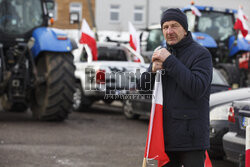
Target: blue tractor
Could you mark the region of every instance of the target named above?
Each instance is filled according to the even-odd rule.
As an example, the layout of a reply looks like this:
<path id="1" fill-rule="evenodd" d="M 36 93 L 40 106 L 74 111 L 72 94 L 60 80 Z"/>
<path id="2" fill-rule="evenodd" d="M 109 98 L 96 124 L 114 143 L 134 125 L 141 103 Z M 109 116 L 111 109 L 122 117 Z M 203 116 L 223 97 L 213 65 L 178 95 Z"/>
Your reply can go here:
<path id="1" fill-rule="evenodd" d="M 248 80 L 249 77 L 247 76 L 248 66 L 241 65 L 244 64 L 244 57 L 249 56 L 250 50 L 250 41 L 242 37 L 238 37 L 238 32 L 233 29 L 235 21 L 235 14 L 237 14 L 237 10 L 229 9 L 217 9 L 213 7 L 205 6 L 194 6 L 201 12 L 201 16 L 197 16 L 192 13 L 191 6 L 181 9 L 186 13 L 188 20 L 189 25 L 189 29 L 193 34 L 193 38 L 199 43 L 205 47 L 209 49 L 213 57 L 213 63 L 215 67 L 219 69 L 226 78 L 231 85 L 236 84 L 240 86 L 246 86 L 250 84 Z"/>
<path id="2" fill-rule="evenodd" d="M 233 29 L 235 21 L 235 15 L 237 12 L 237 10 L 227 9 L 218 9 L 208 6 L 194 6 L 201 12 L 201 16 L 197 16 L 192 13 L 191 6 L 186 7 L 181 10 L 186 13 L 188 19 L 189 29 L 192 33 L 193 39 L 195 40 L 210 51 L 213 57 L 213 64 L 215 68 L 219 69 L 228 81 L 230 85 L 237 85 L 241 87 L 245 86 L 250 85 L 248 74 L 249 73 L 248 64 L 245 60 L 249 59 L 250 53 L 250 41 L 244 38 L 238 37 L 238 32 Z M 160 45 L 165 46 L 166 42 L 162 42 L 164 38 L 161 32 L 160 26 L 149 29 L 149 36 L 147 42 L 146 50 L 149 51 L 154 49 Z"/>
<path id="3" fill-rule="evenodd" d="M 48 25 L 50 18 L 49 10 L 54 4 L 53 0 L 0 0 L 0 95 L 2 108 L 6 111 L 25 111 L 30 108 L 34 117 L 39 120 L 52 121 L 62 121 L 66 119 L 72 108 L 72 102 L 75 86 L 73 56 L 71 53 L 75 46 L 73 41 L 67 38 L 67 34 L 58 29 L 49 28 Z"/>

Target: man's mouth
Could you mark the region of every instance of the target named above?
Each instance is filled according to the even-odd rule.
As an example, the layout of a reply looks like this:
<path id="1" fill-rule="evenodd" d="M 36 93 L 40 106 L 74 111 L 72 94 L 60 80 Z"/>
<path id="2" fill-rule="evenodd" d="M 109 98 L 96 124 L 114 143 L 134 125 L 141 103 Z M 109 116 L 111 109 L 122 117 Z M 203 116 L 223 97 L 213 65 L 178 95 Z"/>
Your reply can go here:
<path id="1" fill-rule="evenodd" d="M 167 37 L 169 38 L 167 39 L 172 41 L 176 39 L 175 37 Z"/>

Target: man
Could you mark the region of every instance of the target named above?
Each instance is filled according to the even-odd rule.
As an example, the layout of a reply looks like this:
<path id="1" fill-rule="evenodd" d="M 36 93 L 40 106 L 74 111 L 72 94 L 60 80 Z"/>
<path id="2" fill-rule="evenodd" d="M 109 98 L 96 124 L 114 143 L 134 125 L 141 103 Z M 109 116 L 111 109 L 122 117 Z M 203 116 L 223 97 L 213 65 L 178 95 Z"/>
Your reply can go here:
<path id="1" fill-rule="evenodd" d="M 141 85 L 147 85 L 142 89 L 146 90 L 150 89 L 147 83 L 151 81 L 151 89 L 154 82 L 155 76 L 155 72 L 158 70 L 163 70 L 162 76 L 163 96 L 163 121 L 165 150 L 171 160 L 165 167 L 180 167 L 184 164 L 184 167 L 204 167 L 205 154 L 205 150 L 209 148 L 209 106 L 210 86 L 212 78 L 212 60 L 209 51 L 194 41 L 191 34 L 188 29 L 187 17 L 180 9 L 167 9 L 162 15 L 161 24 L 162 31 L 167 43 L 167 47 L 155 51 L 152 57 L 152 62 L 147 72 L 152 72 L 150 79 L 148 73 L 143 73 L 141 80 Z"/>

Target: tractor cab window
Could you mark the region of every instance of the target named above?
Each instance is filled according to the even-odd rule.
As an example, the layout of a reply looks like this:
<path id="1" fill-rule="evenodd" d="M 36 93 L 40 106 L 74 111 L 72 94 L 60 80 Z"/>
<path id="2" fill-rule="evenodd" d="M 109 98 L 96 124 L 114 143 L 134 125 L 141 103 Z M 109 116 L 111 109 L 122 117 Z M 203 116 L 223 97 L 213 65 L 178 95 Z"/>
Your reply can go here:
<path id="1" fill-rule="evenodd" d="M 12 34 L 14 35 L 23 34 L 33 29 L 34 28 L 43 24 L 43 15 L 42 4 L 40 0 L 0 0 L 0 31 L 4 32 L 5 33 Z"/>
<path id="2" fill-rule="evenodd" d="M 233 22 L 233 15 L 231 14 L 227 14 L 219 12 L 202 12 L 202 16 L 198 17 L 198 31 L 201 32 L 211 35 L 216 41 L 222 41 L 227 39 L 231 36 L 234 35 L 233 30 L 234 23 Z"/>

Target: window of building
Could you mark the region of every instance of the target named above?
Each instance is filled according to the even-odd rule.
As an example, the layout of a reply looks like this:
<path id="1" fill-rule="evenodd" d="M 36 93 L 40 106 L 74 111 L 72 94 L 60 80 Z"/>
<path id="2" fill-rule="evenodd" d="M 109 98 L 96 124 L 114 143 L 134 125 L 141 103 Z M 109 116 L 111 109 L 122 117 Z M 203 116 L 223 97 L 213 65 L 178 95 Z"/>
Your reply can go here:
<path id="1" fill-rule="evenodd" d="M 144 11 L 142 6 L 135 6 L 134 9 L 134 22 L 137 23 L 142 23 L 143 21 L 143 19 Z"/>
<path id="2" fill-rule="evenodd" d="M 110 21 L 113 22 L 119 22 L 120 20 L 120 6 L 118 5 L 111 5 L 110 8 Z"/>
<path id="3" fill-rule="evenodd" d="M 78 13 L 79 15 L 79 21 L 83 20 L 82 19 L 82 4 L 78 2 L 74 2 L 70 3 L 70 10 L 69 8 L 70 13 Z"/>

